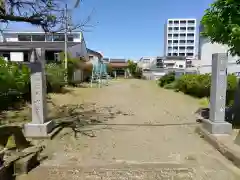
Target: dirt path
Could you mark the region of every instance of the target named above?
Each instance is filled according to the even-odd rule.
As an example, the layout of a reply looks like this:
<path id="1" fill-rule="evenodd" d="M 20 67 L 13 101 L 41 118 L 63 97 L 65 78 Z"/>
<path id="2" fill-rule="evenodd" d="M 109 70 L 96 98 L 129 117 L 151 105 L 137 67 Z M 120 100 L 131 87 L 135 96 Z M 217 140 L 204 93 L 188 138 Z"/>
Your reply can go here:
<path id="1" fill-rule="evenodd" d="M 48 143 L 47 153 L 52 154 L 51 158 L 43 162 L 43 164 L 28 175 L 28 178 L 32 180 L 43 179 L 44 176 L 36 178 L 41 174 L 46 176 L 44 179 L 152 179 L 199 179 L 228 180 L 238 179 L 239 171 L 219 153 L 214 149 L 194 132 L 196 126 L 194 113 L 198 107 L 198 101 L 190 97 L 177 93 L 171 91 L 158 88 L 154 82 L 138 80 L 125 80 L 118 82 L 114 82 L 110 86 L 99 89 L 91 90 L 92 96 L 85 96 L 85 102 L 96 102 L 96 109 L 99 107 L 105 113 L 115 112 L 114 118 L 111 118 L 101 124 L 86 128 L 85 135 L 79 134 L 76 140 L 71 129 L 66 129 L 59 134 L 55 139 Z M 77 103 L 76 93 L 72 98 L 65 101 Z"/>

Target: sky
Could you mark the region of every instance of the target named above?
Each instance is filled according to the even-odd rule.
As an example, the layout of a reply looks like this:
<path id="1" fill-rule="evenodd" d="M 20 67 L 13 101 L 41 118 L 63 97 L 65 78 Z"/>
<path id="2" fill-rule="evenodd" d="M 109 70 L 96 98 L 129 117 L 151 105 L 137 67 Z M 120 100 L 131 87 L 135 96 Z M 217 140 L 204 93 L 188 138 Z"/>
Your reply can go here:
<path id="1" fill-rule="evenodd" d="M 205 10 L 214 0 L 83 0 L 79 7 L 73 10 L 72 14 L 74 23 L 84 22 L 89 15 L 91 18 L 89 24 L 92 28 L 85 28 L 84 37 L 88 48 L 102 52 L 104 57 L 117 58 L 124 58 L 137 60 L 145 56 L 162 56 L 164 47 L 164 24 L 168 18 L 195 18 L 199 21 L 203 15 Z M 25 30 L 29 28 L 29 26 L 20 26 L 15 24 L 8 27 L 16 31 Z"/>

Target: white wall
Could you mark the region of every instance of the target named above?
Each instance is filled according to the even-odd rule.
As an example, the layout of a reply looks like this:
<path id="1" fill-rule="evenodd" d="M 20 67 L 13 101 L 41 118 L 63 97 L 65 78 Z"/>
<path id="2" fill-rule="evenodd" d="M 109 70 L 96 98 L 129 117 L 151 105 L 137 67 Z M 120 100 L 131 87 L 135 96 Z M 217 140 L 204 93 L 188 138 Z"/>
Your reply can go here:
<path id="1" fill-rule="evenodd" d="M 10 61 L 21 62 L 25 61 L 24 60 L 24 56 L 23 52 L 10 52 Z"/>
<path id="2" fill-rule="evenodd" d="M 199 49 L 200 61 L 198 61 L 198 65 L 197 65 L 200 73 L 202 74 L 211 72 L 212 58 L 212 54 L 217 53 L 227 53 L 229 48 L 228 47 L 227 45 L 223 45 L 215 43 L 211 43 L 207 38 L 204 38 L 200 37 Z M 240 57 L 236 56 L 233 56 L 229 55 L 228 58 L 228 73 L 231 73 L 240 72 L 240 65 L 237 65 L 236 62 Z"/>
<path id="3" fill-rule="evenodd" d="M 154 57 L 146 57 L 142 58 L 138 61 L 137 66 L 142 69 L 150 69 L 153 64 L 156 63 L 156 58 Z"/>
<path id="4" fill-rule="evenodd" d="M 71 57 L 84 57 L 86 61 L 89 61 L 89 56 L 88 56 L 86 44 L 84 39 L 82 35 L 81 42 L 81 43 L 74 46 L 68 48 L 69 53 L 73 56 Z"/>
<path id="5" fill-rule="evenodd" d="M 186 61 L 184 60 L 164 60 L 164 64 L 167 65 L 165 64 L 170 63 L 175 64 L 171 67 L 174 68 L 182 69 L 186 68 Z M 181 68 L 178 66 L 183 66 Z"/>
<path id="6" fill-rule="evenodd" d="M 86 43 L 84 39 L 83 34 L 81 34 L 81 51 L 82 55 L 85 59 L 85 60 L 89 61 L 89 56 L 88 55 Z"/>

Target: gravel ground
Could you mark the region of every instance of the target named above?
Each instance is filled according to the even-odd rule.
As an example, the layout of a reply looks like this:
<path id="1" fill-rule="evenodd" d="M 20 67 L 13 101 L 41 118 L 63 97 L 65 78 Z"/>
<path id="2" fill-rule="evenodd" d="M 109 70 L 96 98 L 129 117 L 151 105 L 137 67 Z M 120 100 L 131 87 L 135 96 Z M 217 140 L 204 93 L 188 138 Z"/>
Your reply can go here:
<path id="1" fill-rule="evenodd" d="M 150 179 L 169 179 L 180 180 L 195 179 L 231 180 L 240 179 L 240 175 L 239 170 L 223 157 L 219 152 L 214 149 L 194 132 L 196 125 L 194 113 L 198 108 L 198 100 L 185 95 L 168 90 L 160 89 L 154 82 L 139 80 L 123 80 L 112 82 L 109 86 L 99 89 L 91 89 L 91 96 L 86 96 L 84 100 L 85 104 L 89 103 L 89 110 L 85 112 L 80 118 L 97 122 L 102 122 L 93 126 L 87 126 L 80 129 L 80 132 L 72 128 L 65 128 L 53 141 L 43 141 L 42 144 L 47 144 L 47 148 L 44 153 L 50 157 L 42 163 L 42 164 L 26 176 L 17 178 L 20 180 L 57 179 L 67 180 L 74 179 L 112 179 L 137 179 L 141 180 Z M 82 99 L 78 103 L 78 89 L 70 96 L 58 100 L 67 104 L 71 103 L 74 104 L 83 103 Z"/>

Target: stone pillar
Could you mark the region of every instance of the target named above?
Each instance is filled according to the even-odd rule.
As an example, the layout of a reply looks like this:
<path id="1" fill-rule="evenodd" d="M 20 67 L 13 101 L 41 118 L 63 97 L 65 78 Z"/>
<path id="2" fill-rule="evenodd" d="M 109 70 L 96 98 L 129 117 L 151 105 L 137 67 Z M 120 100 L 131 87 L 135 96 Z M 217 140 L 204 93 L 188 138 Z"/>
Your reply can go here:
<path id="1" fill-rule="evenodd" d="M 225 121 L 225 106 L 226 100 L 227 78 L 227 67 L 228 59 L 227 54 L 223 53 L 219 53 L 217 54 L 213 54 L 212 57 L 212 71 L 211 82 L 210 103 L 210 120 L 205 120 L 203 125 L 210 133 L 215 134 L 230 134 L 232 130 L 232 125 L 229 123 Z"/>
<path id="2" fill-rule="evenodd" d="M 32 112 L 32 122 L 27 124 L 25 124 L 24 128 L 25 136 L 28 137 L 47 137 L 49 132 L 50 133 L 53 129 L 53 125 L 52 121 L 47 121 L 47 115 L 46 88 L 47 90 L 46 84 L 45 63 L 45 51 L 39 48 L 32 51 L 31 56 L 30 62 L 32 63 L 30 64 L 31 70 L 31 90 Z"/>

